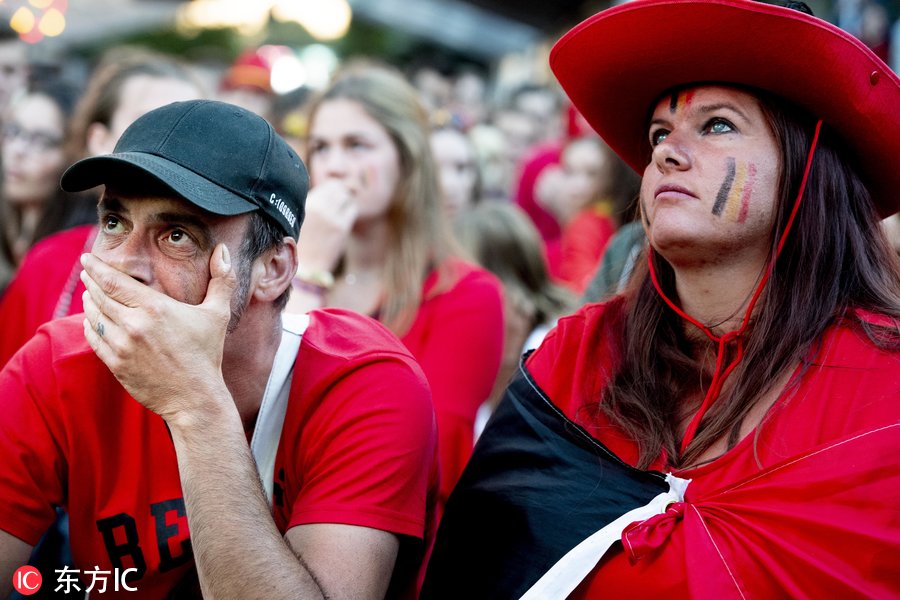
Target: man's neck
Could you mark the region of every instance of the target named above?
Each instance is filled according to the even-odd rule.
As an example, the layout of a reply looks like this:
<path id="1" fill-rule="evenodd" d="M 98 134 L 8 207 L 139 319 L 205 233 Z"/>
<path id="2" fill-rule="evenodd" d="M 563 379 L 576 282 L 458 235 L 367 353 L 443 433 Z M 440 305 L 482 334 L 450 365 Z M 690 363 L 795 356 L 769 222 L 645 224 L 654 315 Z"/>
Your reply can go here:
<path id="1" fill-rule="evenodd" d="M 222 368 L 224 379 L 241 417 L 245 430 L 248 434 L 252 433 L 281 339 L 282 331 L 280 314 L 251 315 L 249 309 L 243 316 L 237 328 L 227 336 Z"/>

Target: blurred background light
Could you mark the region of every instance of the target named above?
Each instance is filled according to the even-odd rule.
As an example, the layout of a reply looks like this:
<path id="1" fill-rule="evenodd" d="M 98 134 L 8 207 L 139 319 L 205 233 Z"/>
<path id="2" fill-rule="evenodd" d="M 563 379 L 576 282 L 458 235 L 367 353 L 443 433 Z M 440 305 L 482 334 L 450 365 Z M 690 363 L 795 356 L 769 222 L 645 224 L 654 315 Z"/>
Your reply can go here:
<path id="1" fill-rule="evenodd" d="M 276 0 L 272 8 L 272 16 L 282 21 L 292 21 L 301 25 L 317 40 L 326 41 L 339 39 L 347 34 L 352 20 L 352 9 L 346 0 Z"/>
<path id="2" fill-rule="evenodd" d="M 273 92 L 277 94 L 284 94 L 299 88 L 303 86 L 307 81 L 307 77 L 306 68 L 295 54 L 280 56 L 274 60 L 271 68 L 270 83 Z"/>
<path id="3" fill-rule="evenodd" d="M 332 74 L 339 65 L 340 60 L 337 54 L 329 47 L 321 44 L 311 44 L 303 48 L 299 53 L 299 57 L 305 68 L 307 77 L 306 85 L 314 89 L 320 89 L 325 87 L 328 83 Z"/>
<path id="4" fill-rule="evenodd" d="M 66 21 L 65 14 L 68 7 L 68 0 L 29 0 L 25 2 L 9 2 L 10 8 L 17 5 L 9 19 L 9 27 L 18 34 L 21 40 L 34 45 L 45 37 L 56 37 L 62 34 L 66 27 Z M 0 0 L 0 5 L 4 3 Z"/>
<path id="5" fill-rule="evenodd" d="M 347 34 L 352 18 L 352 11 L 347 0 L 260 0 L 256 1 L 234 0 L 194 0 L 180 5 L 177 14 L 177 22 L 180 29 L 186 31 L 231 27 L 250 37 L 263 31 L 271 16 L 283 22 L 294 22 L 304 27 L 316 40 L 336 40 Z"/>

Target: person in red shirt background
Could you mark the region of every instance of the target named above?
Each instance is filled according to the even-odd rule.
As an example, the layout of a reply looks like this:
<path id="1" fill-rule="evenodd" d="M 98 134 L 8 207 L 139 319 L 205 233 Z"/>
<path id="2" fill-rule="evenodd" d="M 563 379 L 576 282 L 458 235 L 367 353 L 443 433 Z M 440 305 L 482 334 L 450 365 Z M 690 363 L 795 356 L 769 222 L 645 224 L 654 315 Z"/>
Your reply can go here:
<path id="1" fill-rule="evenodd" d="M 584 135 L 568 142 L 562 152 L 557 192 L 550 196 L 553 204 L 550 208 L 562 225 L 559 274 L 561 281 L 578 295 L 583 293 L 600 262 L 608 243 L 621 224 L 628 221 L 639 186 L 639 180 L 632 170 L 596 135 Z"/>
<path id="2" fill-rule="evenodd" d="M 97 66 L 82 97 L 75 108 L 66 152 L 70 162 L 86 157 L 109 153 L 124 130 L 137 118 L 150 110 L 175 101 L 204 97 L 203 87 L 184 65 L 170 58 L 147 51 L 124 48 L 110 51 Z M 79 256 L 91 249 L 97 232 L 96 223 L 69 228 L 54 234 L 39 242 L 26 254 L 14 278 L 0 299 L 0 368 L 31 338 L 41 324 L 53 319 L 82 312 L 81 296 L 85 289 L 78 276 L 81 270 Z M 95 212 L 97 193 L 90 191 L 57 201 L 62 202 L 69 200 Z M 59 211 L 71 211 L 74 207 L 55 207 Z"/>
<path id="3" fill-rule="evenodd" d="M 58 74 L 47 74 L 30 82 L 25 92 L 14 100 L 3 117 L 3 127 L 0 139 L 0 157 L 2 161 L 2 185 L 0 189 L 0 259 L 16 269 L 29 248 L 36 242 L 64 226 L 64 216 L 56 209 L 67 200 L 56 183 L 68 163 L 64 150 L 72 113 L 78 98 L 79 88 Z M 5 286 L 0 281 L 0 294 Z"/>

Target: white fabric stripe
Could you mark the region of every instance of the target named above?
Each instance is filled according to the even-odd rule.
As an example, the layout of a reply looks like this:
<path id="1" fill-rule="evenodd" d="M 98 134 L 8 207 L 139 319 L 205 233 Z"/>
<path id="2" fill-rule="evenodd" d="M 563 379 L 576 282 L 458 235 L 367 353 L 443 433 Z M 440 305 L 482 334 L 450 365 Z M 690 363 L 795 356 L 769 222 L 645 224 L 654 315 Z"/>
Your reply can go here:
<path id="1" fill-rule="evenodd" d="M 288 404 L 294 366 L 302 337 L 309 323 L 309 315 L 282 314 L 282 336 L 260 407 L 250 446 L 269 505 L 272 507 L 275 457 L 279 443 Z"/>
<path id="2" fill-rule="evenodd" d="M 656 496 L 648 504 L 631 510 L 607 525 L 583 541 L 564 556 L 549 570 L 522 596 L 520 600 L 544 600 L 548 598 L 565 598 L 588 576 L 615 541 L 619 540 L 625 528 L 632 523 L 642 521 L 659 514 L 663 514 L 671 503 L 683 502 L 685 491 L 690 481 L 667 474 L 666 480 L 669 485 L 669 490 Z"/>

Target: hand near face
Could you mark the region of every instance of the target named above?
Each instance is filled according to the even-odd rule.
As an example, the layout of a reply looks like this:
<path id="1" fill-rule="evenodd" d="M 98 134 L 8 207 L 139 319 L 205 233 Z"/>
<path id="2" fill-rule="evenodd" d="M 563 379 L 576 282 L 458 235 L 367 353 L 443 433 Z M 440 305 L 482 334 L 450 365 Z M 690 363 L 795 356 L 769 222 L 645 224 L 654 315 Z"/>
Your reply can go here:
<path id="1" fill-rule="evenodd" d="M 167 421 L 190 416 L 205 407 L 191 404 L 188 399 L 204 399 L 221 398 L 223 389 L 227 393 L 221 370 L 225 335 L 231 314 L 230 302 L 237 280 L 226 246 L 220 243 L 210 257 L 211 278 L 204 301 L 196 306 L 179 302 L 142 284 L 108 265 L 94 255 L 82 255 L 82 279 L 87 289 L 84 295 L 85 320 L 84 325 L 85 336 L 92 349 L 134 398 Z"/>
<path id="2" fill-rule="evenodd" d="M 356 189 L 342 179 L 330 178 L 310 190 L 306 200 L 306 214 L 298 243 L 298 262 L 305 269 L 312 271 L 332 271 L 345 251 L 348 239 L 358 214 L 358 205 L 356 201 Z"/>

